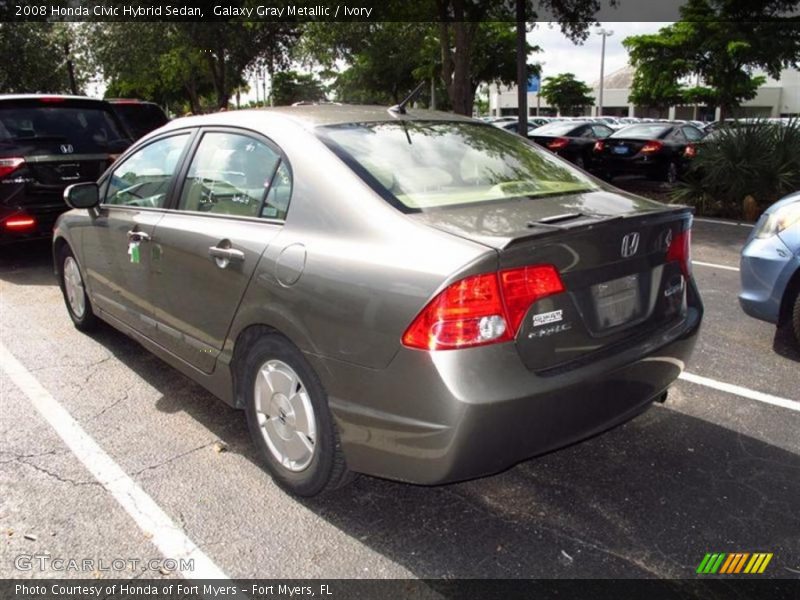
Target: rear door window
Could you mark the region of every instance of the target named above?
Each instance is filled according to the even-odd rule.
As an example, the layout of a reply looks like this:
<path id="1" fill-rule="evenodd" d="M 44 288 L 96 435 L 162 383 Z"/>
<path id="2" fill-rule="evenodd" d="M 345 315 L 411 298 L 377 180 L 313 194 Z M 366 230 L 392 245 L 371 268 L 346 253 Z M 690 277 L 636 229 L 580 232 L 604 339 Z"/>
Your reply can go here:
<path id="1" fill-rule="evenodd" d="M 288 205 L 288 198 L 291 191 L 291 180 L 286 169 L 276 177 L 281 159 L 280 154 L 264 142 L 244 134 L 221 132 L 209 132 L 204 134 L 193 158 L 183 186 L 178 209 L 212 214 L 251 217 L 282 218 Z M 268 190 L 272 199 L 272 211 L 265 203 Z M 280 190 L 269 189 L 273 178 Z"/>
<path id="2" fill-rule="evenodd" d="M 156 208 L 164 208 L 171 181 L 190 136 L 189 132 L 155 141 L 133 153 L 117 166 L 110 176 L 105 196 L 105 204 L 110 205 Z"/>

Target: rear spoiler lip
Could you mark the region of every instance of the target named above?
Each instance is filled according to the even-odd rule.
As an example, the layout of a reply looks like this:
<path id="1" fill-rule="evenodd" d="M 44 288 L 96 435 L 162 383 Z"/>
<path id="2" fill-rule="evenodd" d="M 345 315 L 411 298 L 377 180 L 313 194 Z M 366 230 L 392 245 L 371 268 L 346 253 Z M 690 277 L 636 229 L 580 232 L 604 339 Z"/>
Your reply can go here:
<path id="1" fill-rule="evenodd" d="M 677 216 L 682 215 L 685 221 L 690 221 L 693 215 L 694 209 L 690 207 L 681 205 L 659 210 L 634 213 L 626 215 L 621 215 L 601 217 L 588 217 L 577 220 L 572 225 L 563 225 L 541 224 L 519 233 L 506 236 L 487 236 L 477 235 L 436 225 L 428 225 L 440 231 L 489 248 L 497 252 L 501 252 L 534 239 L 545 239 L 568 232 L 580 233 L 616 221 L 632 219 L 646 223 L 662 220 L 668 220 Z"/>
<path id="2" fill-rule="evenodd" d="M 500 251 L 534 239 L 546 238 L 566 232 L 582 232 L 617 221 L 634 220 L 646 224 L 663 220 L 668 220 L 681 214 L 687 222 L 692 220 L 694 209 L 690 207 L 681 205 L 662 210 L 641 212 L 632 214 L 601 217 L 588 217 L 578 220 L 572 225 L 567 224 L 563 225 L 543 224 L 536 225 L 530 228 L 529 232 L 516 236 L 504 238 L 488 238 L 487 241 L 491 239 L 499 240 L 504 239 L 505 243 L 499 245 L 489 244 Z"/>

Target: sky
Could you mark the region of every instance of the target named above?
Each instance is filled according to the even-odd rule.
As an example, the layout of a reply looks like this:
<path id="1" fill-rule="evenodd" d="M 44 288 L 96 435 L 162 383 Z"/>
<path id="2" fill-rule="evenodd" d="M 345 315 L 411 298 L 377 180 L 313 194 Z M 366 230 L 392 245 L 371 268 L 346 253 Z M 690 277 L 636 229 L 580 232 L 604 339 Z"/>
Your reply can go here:
<path id="1" fill-rule="evenodd" d="M 532 54 L 529 58 L 529 63 L 542 62 L 542 74 L 544 78 L 567 72 L 573 73 L 577 79 L 590 85 L 599 80 L 602 37 L 596 34 L 593 27 L 590 37 L 581 45 L 576 45 L 562 34 L 557 24 L 542 23 L 537 25 L 527 38 L 530 45 L 539 45 L 543 52 Z M 606 38 L 606 50 L 605 71 L 606 75 L 626 66 L 628 57 L 622 43 L 625 38 L 634 35 L 653 33 L 670 23 L 662 22 L 606 22 L 600 24 L 604 29 L 613 31 L 613 35 Z"/>

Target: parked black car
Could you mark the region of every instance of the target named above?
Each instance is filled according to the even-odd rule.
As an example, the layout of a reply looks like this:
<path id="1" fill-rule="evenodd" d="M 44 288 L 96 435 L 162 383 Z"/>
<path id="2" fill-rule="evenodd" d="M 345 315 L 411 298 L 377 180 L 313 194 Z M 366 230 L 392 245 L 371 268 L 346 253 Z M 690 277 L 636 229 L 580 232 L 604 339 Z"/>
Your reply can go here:
<path id="1" fill-rule="evenodd" d="M 106 99 L 112 105 L 115 112 L 134 139 L 138 139 L 169 122 L 169 118 L 160 106 L 154 103 L 135 99 Z"/>
<path id="2" fill-rule="evenodd" d="M 677 181 L 697 152 L 697 145 L 705 135 L 693 125 L 656 122 L 632 125 L 617 131 L 604 140 L 599 140 L 594 147 L 595 156 L 599 159 L 599 168 L 603 176 L 609 179 L 621 174 L 639 174 L 649 178 L 673 183 Z"/>
<path id="3" fill-rule="evenodd" d="M 540 145 L 572 162 L 582 169 L 590 169 L 593 165 L 594 157 L 593 152 L 595 144 L 598 140 L 605 139 L 614 133 L 613 129 L 601 123 L 582 121 L 559 121 L 542 126 L 529 133 L 528 137 Z"/>
<path id="4" fill-rule="evenodd" d="M 108 103 L 98 100 L 80 97 L 31 95 L 0 95 L 0 244 L 39 238 L 50 238 L 56 218 L 68 208 L 63 199 L 63 190 L 72 183 L 97 180 L 116 157 L 131 144 L 128 134 Z"/>

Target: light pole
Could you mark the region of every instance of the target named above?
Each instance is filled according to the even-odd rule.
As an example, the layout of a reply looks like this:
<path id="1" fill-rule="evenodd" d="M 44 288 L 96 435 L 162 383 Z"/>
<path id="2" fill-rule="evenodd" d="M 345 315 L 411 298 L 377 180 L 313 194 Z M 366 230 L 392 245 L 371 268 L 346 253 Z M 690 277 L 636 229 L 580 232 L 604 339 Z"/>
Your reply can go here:
<path id="1" fill-rule="evenodd" d="M 601 53 L 600 74 L 599 91 L 598 108 L 597 116 L 601 116 L 603 112 L 604 73 L 604 63 L 606 42 L 606 38 L 612 36 L 614 32 L 601 27 L 595 32 L 602 37 L 602 46 Z"/>

